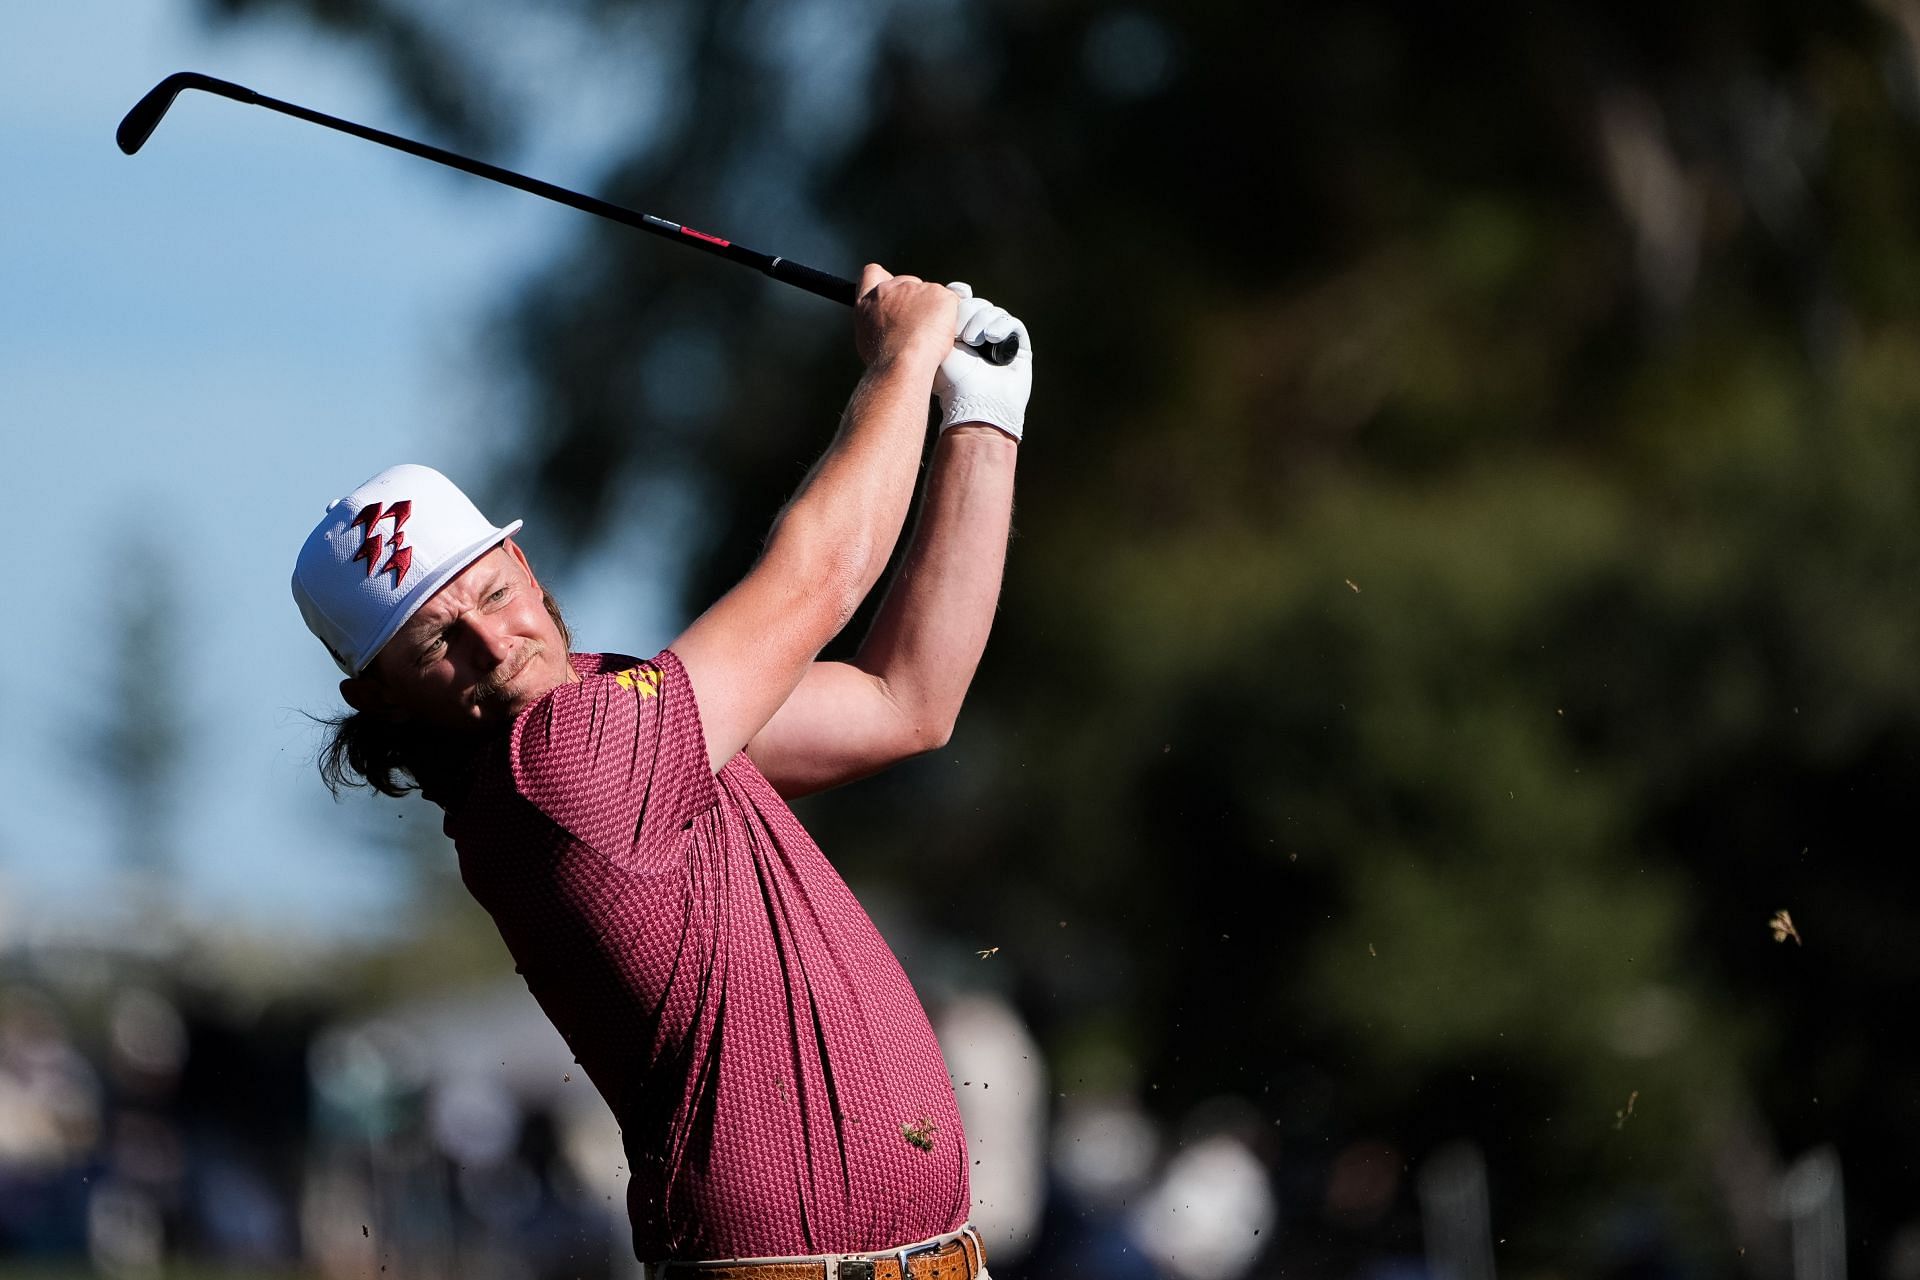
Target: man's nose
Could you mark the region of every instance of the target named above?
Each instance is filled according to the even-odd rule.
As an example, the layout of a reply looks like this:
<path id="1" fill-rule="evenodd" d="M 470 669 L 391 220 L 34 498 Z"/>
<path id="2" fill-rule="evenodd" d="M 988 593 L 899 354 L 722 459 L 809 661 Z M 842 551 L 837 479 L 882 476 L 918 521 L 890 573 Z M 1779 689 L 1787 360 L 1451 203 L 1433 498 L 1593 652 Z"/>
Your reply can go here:
<path id="1" fill-rule="evenodd" d="M 490 670 L 500 665 L 514 650 L 515 644 L 507 628 L 497 625 L 489 618 L 468 616 L 464 628 L 469 649 L 475 662 L 483 670 Z"/>

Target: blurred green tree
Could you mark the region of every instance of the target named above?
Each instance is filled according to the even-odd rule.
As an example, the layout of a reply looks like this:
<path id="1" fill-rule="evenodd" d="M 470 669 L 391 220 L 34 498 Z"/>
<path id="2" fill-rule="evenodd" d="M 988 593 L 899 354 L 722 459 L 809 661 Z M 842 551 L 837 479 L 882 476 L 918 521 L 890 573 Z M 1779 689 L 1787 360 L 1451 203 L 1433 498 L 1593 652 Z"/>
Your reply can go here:
<path id="1" fill-rule="evenodd" d="M 133 535 L 122 539 L 105 602 L 108 632 L 113 638 L 112 667 L 102 685 L 104 695 L 84 725 L 77 750 L 82 767 L 98 775 L 112 824 L 112 850 L 126 887 L 125 901 L 135 918 L 128 922 L 158 943 L 177 929 L 178 815 L 183 782 L 189 775 L 190 713 L 177 682 L 156 678 L 156 672 L 179 670 L 181 634 L 178 612 L 178 584 L 151 542 Z"/>

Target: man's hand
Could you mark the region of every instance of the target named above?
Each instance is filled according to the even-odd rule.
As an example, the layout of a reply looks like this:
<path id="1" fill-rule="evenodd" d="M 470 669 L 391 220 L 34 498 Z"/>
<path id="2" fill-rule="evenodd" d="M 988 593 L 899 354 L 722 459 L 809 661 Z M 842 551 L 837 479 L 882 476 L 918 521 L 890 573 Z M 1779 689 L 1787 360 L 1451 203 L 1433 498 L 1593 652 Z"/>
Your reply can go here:
<path id="1" fill-rule="evenodd" d="M 856 307 L 856 347 L 864 363 L 871 367 L 889 364 L 903 357 L 928 357 L 930 363 L 940 360 L 959 332 L 958 299 L 953 291 L 909 275 L 893 276 L 875 263 L 863 268 Z"/>
<path id="2" fill-rule="evenodd" d="M 1022 438 L 1025 408 L 1031 391 L 1033 358 L 1031 342 L 1024 325 L 1004 309 L 973 295 L 971 287 L 962 281 L 946 286 L 958 299 L 958 325 L 952 348 L 943 359 L 934 380 L 934 392 L 941 404 L 941 430 L 968 423 L 984 423 L 996 427 L 1017 440 Z M 1019 334 L 1019 349 L 1013 360 L 1004 366 L 990 364 L 975 348 L 976 344 L 998 342 L 1012 334 Z"/>

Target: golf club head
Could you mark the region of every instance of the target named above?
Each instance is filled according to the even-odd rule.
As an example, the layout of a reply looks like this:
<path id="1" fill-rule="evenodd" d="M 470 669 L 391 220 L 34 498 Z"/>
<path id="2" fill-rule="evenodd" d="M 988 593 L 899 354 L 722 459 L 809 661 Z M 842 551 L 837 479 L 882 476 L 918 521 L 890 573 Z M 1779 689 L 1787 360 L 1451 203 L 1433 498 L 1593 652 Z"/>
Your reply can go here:
<path id="1" fill-rule="evenodd" d="M 189 89 L 197 89 L 244 102 L 258 102 L 258 94 L 237 84 L 194 72 L 177 72 L 165 78 L 137 102 L 123 118 L 116 131 L 116 143 L 125 154 L 133 155 L 144 145 L 180 92 Z"/>

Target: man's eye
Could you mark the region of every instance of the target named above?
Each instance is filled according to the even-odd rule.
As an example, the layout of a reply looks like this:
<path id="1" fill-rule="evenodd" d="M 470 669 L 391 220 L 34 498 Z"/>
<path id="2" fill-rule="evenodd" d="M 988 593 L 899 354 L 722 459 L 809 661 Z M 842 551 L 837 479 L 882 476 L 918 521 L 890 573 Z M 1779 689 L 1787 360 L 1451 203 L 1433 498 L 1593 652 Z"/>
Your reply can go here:
<path id="1" fill-rule="evenodd" d="M 436 637 L 423 646 L 418 656 L 423 663 L 436 658 L 445 646 L 444 639 Z"/>
<path id="2" fill-rule="evenodd" d="M 504 586 L 497 589 L 489 598 L 490 602 L 495 603 L 503 601 L 511 592 L 511 586 Z"/>

